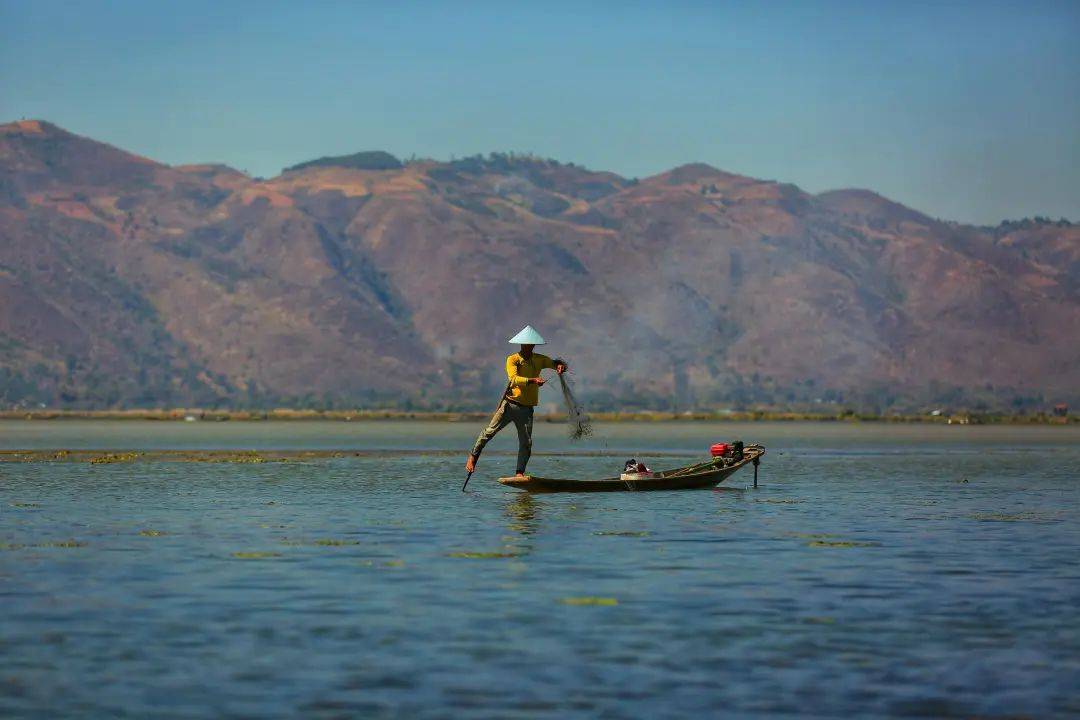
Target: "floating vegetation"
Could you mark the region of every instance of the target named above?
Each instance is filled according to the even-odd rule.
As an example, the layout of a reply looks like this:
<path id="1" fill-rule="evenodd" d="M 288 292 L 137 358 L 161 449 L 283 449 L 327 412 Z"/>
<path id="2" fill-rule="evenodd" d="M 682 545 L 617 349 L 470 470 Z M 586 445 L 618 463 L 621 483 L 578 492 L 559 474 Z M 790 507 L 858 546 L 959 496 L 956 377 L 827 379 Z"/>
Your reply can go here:
<path id="1" fill-rule="evenodd" d="M 797 504 L 802 502 L 801 500 L 793 499 L 765 498 L 761 498 L 759 499 L 755 499 L 755 502 L 761 503 L 780 504 Z"/>
<path id="2" fill-rule="evenodd" d="M 67 540 L 43 543 L 33 546 L 34 547 L 71 548 L 80 548 L 85 547 L 89 544 L 84 541 L 79 541 L 72 539 Z"/>
<path id="3" fill-rule="evenodd" d="M 89 463 L 94 464 L 130 463 L 137 459 L 139 454 L 135 452 L 127 452 L 125 453 L 108 453 L 90 458 Z"/>
<path id="4" fill-rule="evenodd" d="M 356 546 L 361 545 L 361 541 L 350 539 L 324 538 L 313 540 L 304 540 L 286 537 L 281 537 L 280 542 L 285 545 L 301 547 L 304 546 L 340 547 L 345 546 Z M 286 526 L 272 526 L 266 525 L 265 527 L 274 527 L 283 528 Z"/>
<path id="5" fill-rule="evenodd" d="M 401 560 L 392 560 L 381 563 L 377 563 L 375 560 L 367 559 L 357 560 L 358 564 L 365 567 L 401 568 L 405 566 L 405 562 Z"/>
<path id="6" fill-rule="evenodd" d="M 806 624 L 832 625 L 837 623 L 835 618 L 827 616 L 809 616 L 802 619 L 802 622 Z"/>
<path id="7" fill-rule="evenodd" d="M 232 553 L 232 557 L 238 559 L 264 559 L 282 557 L 281 553 L 260 551 L 254 552 L 236 552 Z"/>
<path id="8" fill-rule="evenodd" d="M 150 537 L 159 537 L 168 534 L 162 531 L 150 529 L 144 529 L 139 532 L 139 536 Z"/>
<path id="9" fill-rule="evenodd" d="M 41 504 L 32 502 L 25 503 L 21 502 L 14 502 L 9 504 L 13 507 L 26 509 L 39 508 Z"/>
<path id="10" fill-rule="evenodd" d="M 447 557 L 455 558 L 478 559 L 513 558 L 521 556 L 522 553 L 514 551 L 507 551 L 477 552 L 464 551 L 448 553 Z"/>
<path id="11" fill-rule="evenodd" d="M 971 519 L 983 522 L 1010 522 L 1037 521 L 1041 520 L 1045 521 L 1055 519 L 1053 515 L 1028 511 L 1029 512 L 1011 513 L 977 513 L 967 516 Z"/>
<path id="12" fill-rule="evenodd" d="M 0 543 L 0 550 L 17 550 L 31 548 L 77 548 L 86 547 L 88 543 L 71 539 L 67 540 L 25 545 L 16 543 Z"/>
<path id="13" fill-rule="evenodd" d="M 619 604 L 617 598 L 603 597 L 565 597 L 559 601 L 563 604 L 575 606 L 615 606 Z"/>
<path id="14" fill-rule="evenodd" d="M 599 536 L 634 537 L 644 537 L 649 536 L 650 533 L 646 531 L 596 531 L 592 534 Z"/>
<path id="15" fill-rule="evenodd" d="M 255 451 L 248 451 L 250 452 L 239 453 L 234 456 L 220 459 L 222 462 L 239 463 L 263 463 L 267 461 Z"/>
<path id="16" fill-rule="evenodd" d="M 882 543 L 874 542 L 852 541 L 836 541 L 816 540 L 808 543 L 809 547 L 849 548 L 862 547 L 880 547 Z"/>
<path id="17" fill-rule="evenodd" d="M 144 462 L 238 463 L 244 464 L 287 461 L 339 456 L 328 451 L 267 450 L 263 451 L 247 450 L 108 450 L 93 450 L 44 450 L 14 451 L 0 450 L 0 463 L 9 462 L 87 462 L 95 464 L 123 463 L 136 461 Z"/>
<path id="18" fill-rule="evenodd" d="M 181 455 L 171 459 L 183 462 L 225 463 L 244 464 L 256 464 L 268 462 L 265 458 L 256 451 L 223 452 L 194 452 Z"/>

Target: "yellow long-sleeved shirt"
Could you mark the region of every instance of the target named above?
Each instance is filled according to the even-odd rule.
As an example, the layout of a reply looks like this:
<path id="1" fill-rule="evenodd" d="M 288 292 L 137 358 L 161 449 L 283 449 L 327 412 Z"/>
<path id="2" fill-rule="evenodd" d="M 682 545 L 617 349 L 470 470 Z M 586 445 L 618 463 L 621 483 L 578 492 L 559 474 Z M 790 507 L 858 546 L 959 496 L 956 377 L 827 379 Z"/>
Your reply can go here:
<path id="1" fill-rule="evenodd" d="M 509 397 L 516 402 L 528 406 L 537 406 L 539 398 L 539 386 L 529 382 L 529 379 L 539 377 L 541 369 L 554 369 L 555 363 L 551 358 L 534 352 L 529 359 L 523 358 L 520 353 L 515 353 L 507 357 L 506 364 L 506 370 L 510 384 Z"/>

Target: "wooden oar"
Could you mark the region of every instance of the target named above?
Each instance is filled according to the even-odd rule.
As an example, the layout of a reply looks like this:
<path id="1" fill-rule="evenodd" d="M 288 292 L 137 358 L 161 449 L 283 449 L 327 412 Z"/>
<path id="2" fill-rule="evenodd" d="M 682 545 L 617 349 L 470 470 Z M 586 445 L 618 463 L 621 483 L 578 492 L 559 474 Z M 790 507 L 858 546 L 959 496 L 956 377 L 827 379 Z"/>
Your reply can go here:
<path id="1" fill-rule="evenodd" d="M 466 477 L 465 482 L 462 487 L 462 492 L 464 492 L 469 481 L 473 473 L 474 472 L 468 472 Z"/>

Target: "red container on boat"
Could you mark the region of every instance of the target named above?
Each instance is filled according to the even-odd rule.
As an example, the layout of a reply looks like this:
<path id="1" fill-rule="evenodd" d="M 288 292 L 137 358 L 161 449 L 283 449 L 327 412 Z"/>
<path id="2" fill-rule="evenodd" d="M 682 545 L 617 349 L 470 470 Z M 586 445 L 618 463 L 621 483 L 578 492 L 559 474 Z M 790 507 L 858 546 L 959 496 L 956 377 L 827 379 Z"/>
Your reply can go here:
<path id="1" fill-rule="evenodd" d="M 710 446 L 710 452 L 713 457 L 719 457 L 725 455 L 728 451 L 730 447 L 728 443 L 718 443 Z"/>

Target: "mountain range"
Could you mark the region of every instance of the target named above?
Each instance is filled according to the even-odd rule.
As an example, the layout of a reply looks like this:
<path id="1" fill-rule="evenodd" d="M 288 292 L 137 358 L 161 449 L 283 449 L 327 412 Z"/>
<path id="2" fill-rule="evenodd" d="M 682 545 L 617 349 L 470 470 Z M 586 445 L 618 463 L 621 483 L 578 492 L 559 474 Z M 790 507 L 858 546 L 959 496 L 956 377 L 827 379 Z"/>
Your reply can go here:
<path id="1" fill-rule="evenodd" d="M 271 179 L 255 178 L 221 164 L 170 166 L 73 134 L 42 120 L 0 124 L 0 406 L 101 407 L 219 406 L 392 407 L 407 409 L 481 409 L 494 405 L 503 384 L 507 338 L 530 323 L 572 364 L 577 391 L 594 408 L 638 410 L 841 404 L 870 409 L 916 409 L 936 405 L 1021 409 L 1080 398 L 1080 225 L 1038 218 L 981 228 L 935 219 L 864 189 L 810 194 L 791 184 L 754 179 L 695 163 L 639 180 L 527 155 L 497 153 L 449 161 L 408 160 L 377 150 L 299 163 Z"/>

